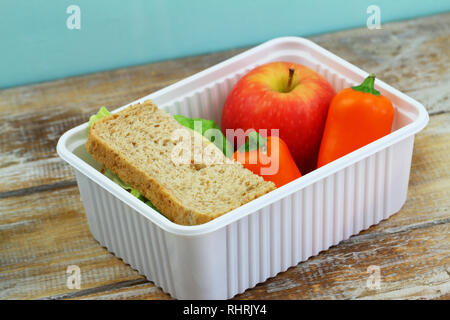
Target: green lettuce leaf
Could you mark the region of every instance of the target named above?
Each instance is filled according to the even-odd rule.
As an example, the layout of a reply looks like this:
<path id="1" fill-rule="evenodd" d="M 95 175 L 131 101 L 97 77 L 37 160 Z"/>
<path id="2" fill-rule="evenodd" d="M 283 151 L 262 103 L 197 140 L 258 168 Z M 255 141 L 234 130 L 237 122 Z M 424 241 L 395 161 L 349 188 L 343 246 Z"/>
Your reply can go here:
<path id="1" fill-rule="evenodd" d="M 182 115 L 174 115 L 174 119 L 182 125 L 193 130 L 198 132 L 206 138 L 215 144 L 227 157 L 231 157 L 233 154 L 233 149 L 230 142 L 225 138 L 218 125 L 212 120 L 208 120 L 200 118 L 189 118 Z M 197 120 L 201 125 L 194 126 Z M 221 137 L 221 138 L 216 141 L 216 137 Z"/>
<path id="2" fill-rule="evenodd" d="M 91 116 L 89 120 L 89 129 L 94 122 L 111 114 L 105 107 L 101 107 L 97 113 L 97 114 Z"/>
<path id="3" fill-rule="evenodd" d="M 134 196 L 157 211 L 160 212 L 151 202 L 151 201 L 146 198 L 139 190 L 133 187 L 119 178 L 114 172 L 109 169 L 105 169 L 104 175 L 120 186 L 124 189 L 131 193 Z"/>
<path id="4" fill-rule="evenodd" d="M 260 136 L 256 131 L 251 131 L 248 135 L 246 142 L 237 149 L 241 152 L 248 152 L 254 150 L 260 149 L 264 152 L 268 151 L 267 150 L 267 139 Z"/>

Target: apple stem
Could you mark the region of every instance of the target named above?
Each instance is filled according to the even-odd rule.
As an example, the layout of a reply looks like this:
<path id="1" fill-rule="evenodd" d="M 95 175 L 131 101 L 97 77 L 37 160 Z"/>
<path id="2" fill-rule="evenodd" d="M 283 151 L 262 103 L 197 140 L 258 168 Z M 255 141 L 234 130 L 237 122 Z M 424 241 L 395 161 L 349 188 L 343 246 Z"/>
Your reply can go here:
<path id="1" fill-rule="evenodd" d="M 295 70 L 294 67 L 290 67 L 289 70 L 289 74 L 288 84 L 287 86 L 289 92 L 292 83 L 293 75 Z"/>

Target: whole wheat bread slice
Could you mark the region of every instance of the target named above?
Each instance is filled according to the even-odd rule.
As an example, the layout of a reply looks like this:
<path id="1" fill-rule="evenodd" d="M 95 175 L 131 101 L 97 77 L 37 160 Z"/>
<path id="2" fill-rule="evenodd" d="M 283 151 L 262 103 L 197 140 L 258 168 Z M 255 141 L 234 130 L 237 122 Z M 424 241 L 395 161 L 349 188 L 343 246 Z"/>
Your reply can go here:
<path id="1" fill-rule="evenodd" d="M 150 101 L 146 101 L 142 104 L 135 104 L 117 113 L 99 120 L 92 124 L 86 146 L 87 151 L 98 161 L 114 172 L 123 180 L 144 194 L 162 214 L 175 223 L 186 225 L 193 225 L 205 223 L 234 209 L 274 189 L 275 185 L 246 169 L 239 163 L 229 159 L 212 143 L 197 133 L 182 126 L 170 115 L 158 108 Z M 202 139 L 200 144 L 192 143 L 189 161 L 173 161 L 173 155 L 177 154 L 176 148 L 181 139 L 174 137 L 174 132 L 188 132 L 192 139 Z M 203 155 L 202 162 L 194 161 L 199 154 Z"/>

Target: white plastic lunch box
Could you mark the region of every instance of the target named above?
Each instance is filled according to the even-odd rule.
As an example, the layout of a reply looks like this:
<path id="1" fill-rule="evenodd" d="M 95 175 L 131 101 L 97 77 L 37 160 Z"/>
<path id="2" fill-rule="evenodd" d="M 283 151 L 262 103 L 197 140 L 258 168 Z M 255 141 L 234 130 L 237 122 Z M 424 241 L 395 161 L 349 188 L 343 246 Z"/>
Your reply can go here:
<path id="1" fill-rule="evenodd" d="M 172 222 L 136 198 L 99 172 L 100 165 L 85 151 L 88 124 L 84 123 L 66 132 L 60 139 L 57 146 L 58 155 L 74 167 L 78 184 L 91 232 L 100 243 L 173 297 L 181 299 L 223 299 L 230 298 L 334 245 L 396 213 L 406 200 L 413 147 L 414 134 L 425 127 L 429 119 L 426 110 L 421 104 L 377 79 L 376 88 L 394 103 L 395 115 L 392 133 L 302 177 L 205 224 L 194 226 L 182 226 Z M 308 40 L 295 37 L 284 37 L 269 41 L 183 80 L 134 102 L 150 99 L 169 113 L 211 119 L 220 124 L 222 110 L 226 97 L 239 78 L 256 66 L 273 61 L 288 61 L 306 65 L 324 76 L 337 91 L 361 83 L 368 74 Z"/>

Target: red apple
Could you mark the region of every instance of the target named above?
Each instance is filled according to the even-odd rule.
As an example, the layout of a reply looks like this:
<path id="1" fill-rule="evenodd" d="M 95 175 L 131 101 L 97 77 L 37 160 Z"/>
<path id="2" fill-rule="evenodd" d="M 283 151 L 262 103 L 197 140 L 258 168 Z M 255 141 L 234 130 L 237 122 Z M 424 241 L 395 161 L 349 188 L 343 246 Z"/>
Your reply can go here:
<path id="1" fill-rule="evenodd" d="M 240 129 L 247 130 L 252 128 L 256 130 L 265 129 L 279 129 L 279 135 L 287 144 L 302 174 L 308 173 L 316 168 L 317 156 L 330 102 L 336 93 L 332 86 L 321 75 L 307 67 L 299 64 L 287 62 L 273 62 L 255 68 L 239 80 L 228 96 L 223 109 L 221 127 L 225 134 L 225 129 Z"/>

